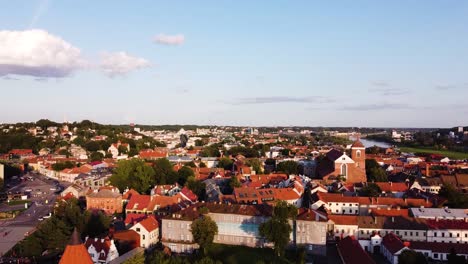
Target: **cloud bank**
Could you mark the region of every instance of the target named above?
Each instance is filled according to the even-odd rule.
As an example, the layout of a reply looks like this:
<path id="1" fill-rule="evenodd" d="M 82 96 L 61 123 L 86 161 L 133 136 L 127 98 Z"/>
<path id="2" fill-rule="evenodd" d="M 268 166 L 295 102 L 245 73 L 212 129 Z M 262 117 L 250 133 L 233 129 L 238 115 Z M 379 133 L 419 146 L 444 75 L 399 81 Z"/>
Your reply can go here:
<path id="1" fill-rule="evenodd" d="M 335 101 L 329 97 L 317 96 L 296 97 L 284 96 L 272 96 L 270 97 L 257 97 L 239 98 L 230 103 L 236 105 L 259 104 L 284 103 L 327 103 Z"/>
<path id="2" fill-rule="evenodd" d="M 62 39 L 43 30 L 34 29 L 36 30 L 16 31 L 8 31 L 6 30 L 0 31 L 0 76 L 4 76 L 9 74 L 18 75 L 27 75 L 37 77 L 51 77 L 60 78 L 68 76 L 77 70 L 86 67 L 87 63 L 81 56 L 80 50 Z"/>
<path id="3" fill-rule="evenodd" d="M 142 58 L 131 56 L 125 52 L 121 51 L 112 53 L 108 52 L 103 52 L 101 55 L 101 60 L 99 66 L 104 73 L 109 76 L 112 77 L 119 75 L 124 75 L 132 71 L 139 69 L 145 68 L 150 66 L 150 63 L 146 60 Z"/>
<path id="4" fill-rule="evenodd" d="M 346 106 L 341 108 L 341 110 L 346 111 L 367 111 L 386 110 L 388 109 L 393 110 L 410 109 L 411 107 L 410 106 L 405 104 L 389 103 L 382 103 L 378 104 L 367 104 L 352 106 Z"/>
<path id="5" fill-rule="evenodd" d="M 185 41 L 185 36 L 182 34 L 173 35 L 159 34 L 154 39 L 155 42 L 159 44 L 168 45 L 182 45 Z"/>

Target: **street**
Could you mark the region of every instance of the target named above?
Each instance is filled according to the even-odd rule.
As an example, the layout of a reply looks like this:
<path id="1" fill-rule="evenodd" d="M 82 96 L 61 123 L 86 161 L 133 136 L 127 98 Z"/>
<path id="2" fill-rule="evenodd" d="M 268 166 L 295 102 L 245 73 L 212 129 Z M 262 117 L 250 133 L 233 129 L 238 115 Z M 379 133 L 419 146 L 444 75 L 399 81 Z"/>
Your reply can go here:
<path id="1" fill-rule="evenodd" d="M 36 226 L 42 221 L 44 221 L 43 217 L 49 215 L 53 208 L 57 196 L 56 191 L 59 187 L 54 181 L 38 174 L 26 174 L 23 176 L 26 180 L 9 183 L 13 186 L 5 191 L 8 193 L 29 193 L 28 198 L 31 202 L 28 208 L 13 219 L 0 220 L 0 256 L 9 251 L 13 246 L 35 230 Z M 0 205 L 0 211 L 18 210 L 25 208 L 23 204 L 10 206 L 5 203 Z M 35 180 L 27 180 L 28 176 Z"/>

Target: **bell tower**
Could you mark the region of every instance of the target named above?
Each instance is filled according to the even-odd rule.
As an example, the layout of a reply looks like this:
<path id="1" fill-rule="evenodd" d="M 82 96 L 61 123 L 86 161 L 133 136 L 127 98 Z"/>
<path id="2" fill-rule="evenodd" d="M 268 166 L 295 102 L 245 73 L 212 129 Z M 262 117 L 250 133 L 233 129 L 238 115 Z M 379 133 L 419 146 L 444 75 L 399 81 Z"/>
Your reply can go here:
<path id="1" fill-rule="evenodd" d="M 352 144 L 351 149 L 351 157 L 355 162 L 358 168 L 365 170 L 365 159 L 366 161 L 365 147 L 359 139 Z"/>

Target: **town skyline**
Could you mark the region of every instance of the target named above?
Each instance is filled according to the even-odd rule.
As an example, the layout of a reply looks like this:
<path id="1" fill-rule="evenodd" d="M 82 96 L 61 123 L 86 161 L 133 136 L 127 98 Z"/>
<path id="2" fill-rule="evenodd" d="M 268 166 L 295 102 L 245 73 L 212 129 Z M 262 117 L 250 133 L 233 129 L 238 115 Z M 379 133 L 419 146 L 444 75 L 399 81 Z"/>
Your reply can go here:
<path id="1" fill-rule="evenodd" d="M 317 4 L 301 1 L 292 4 L 259 2 L 247 3 L 211 2 L 211 4 L 146 2 L 136 5 L 104 1 L 90 5 L 71 4 L 54 1 L 39 0 L 26 3 L 8 2 L 1 11 L 0 34 L 0 85 L 7 90 L 9 99 L 0 106 L 0 122 L 11 123 L 37 120 L 41 118 L 78 120 L 89 119 L 106 124 L 189 124 L 252 126 L 332 126 L 385 127 L 452 127 L 467 124 L 468 108 L 464 100 L 468 95 L 468 81 L 465 76 L 468 38 L 463 25 L 468 23 L 466 12 L 468 4 L 454 1 L 450 5 L 433 2 L 393 3 L 374 3 L 366 0 L 360 4 Z"/>

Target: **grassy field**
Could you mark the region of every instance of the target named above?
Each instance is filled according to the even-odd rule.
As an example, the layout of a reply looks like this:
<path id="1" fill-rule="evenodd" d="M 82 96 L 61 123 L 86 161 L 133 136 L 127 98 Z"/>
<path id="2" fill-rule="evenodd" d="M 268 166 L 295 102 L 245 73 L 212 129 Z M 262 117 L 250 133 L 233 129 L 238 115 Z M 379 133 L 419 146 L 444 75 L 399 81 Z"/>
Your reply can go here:
<path id="1" fill-rule="evenodd" d="M 254 263 L 280 263 L 285 264 L 292 263 L 296 263 L 295 259 L 298 256 L 290 256 L 295 254 L 291 252 L 287 252 L 289 256 L 287 256 L 288 260 L 284 259 L 278 259 L 275 255 L 272 249 L 266 248 L 253 248 L 241 246 L 235 246 L 216 244 L 212 244 L 207 250 L 207 255 L 213 259 L 222 261 L 222 263 L 231 264 Z"/>
<path id="2" fill-rule="evenodd" d="M 468 153 L 458 152 L 446 150 L 440 150 L 424 148 L 401 147 L 400 150 L 403 152 L 416 153 L 420 153 L 435 154 L 450 158 L 451 159 L 468 159 Z"/>

